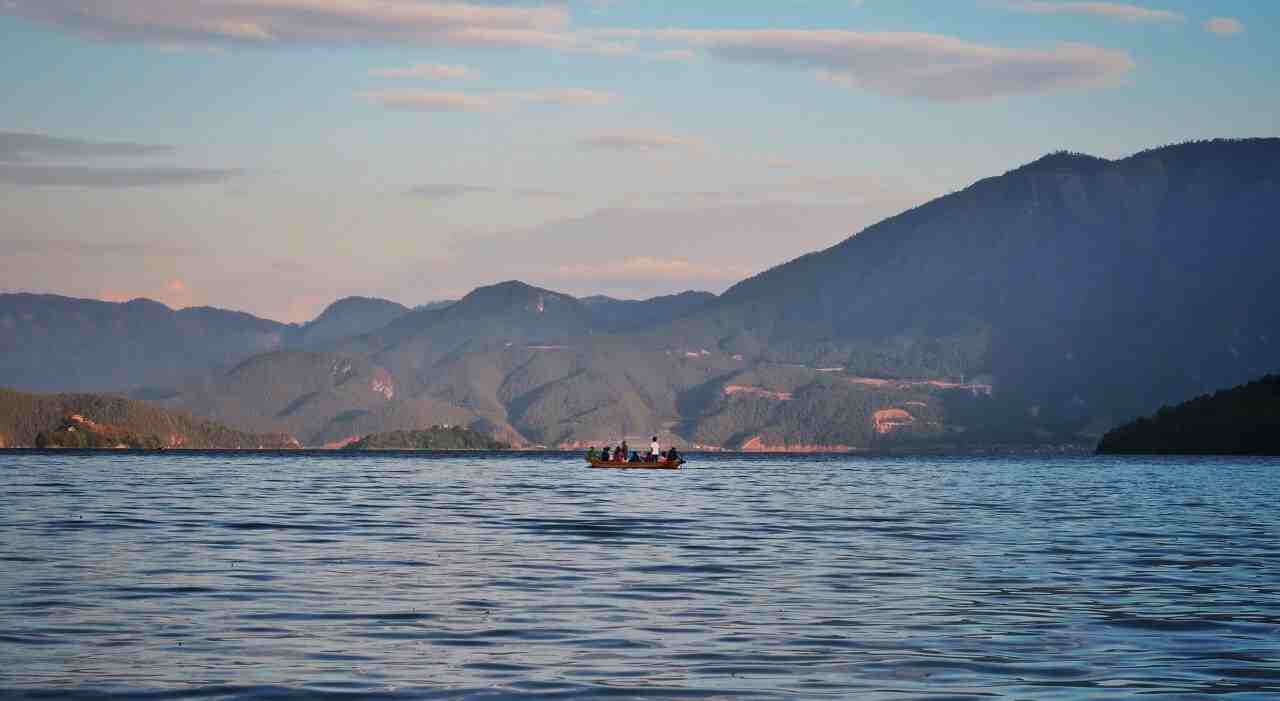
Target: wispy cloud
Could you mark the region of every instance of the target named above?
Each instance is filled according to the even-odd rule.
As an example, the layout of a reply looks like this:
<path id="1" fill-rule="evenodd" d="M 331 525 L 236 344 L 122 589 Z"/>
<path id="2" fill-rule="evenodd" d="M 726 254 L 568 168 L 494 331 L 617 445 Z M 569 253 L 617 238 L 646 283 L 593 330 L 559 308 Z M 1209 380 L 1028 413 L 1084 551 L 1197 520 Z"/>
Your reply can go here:
<path id="1" fill-rule="evenodd" d="M 693 152 L 707 150 L 707 144 L 700 139 L 679 135 L 660 132 L 629 130 L 597 133 L 583 138 L 579 144 L 589 148 L 617 150 L 654 151 L 678 151 Z"/>
<path id="2" fill-rule="evenodd" d="M 676 61 L 685 61 L 693 59 L 696 55 L 696 52 L 686 49 L 667 49 L 656 52 L 653 56 L 661 60 Z"/>
<path id="3" fill-rule="evenodd" d="M 574 106 L 603 105 L 616 101 L 617 96 L 611 93 L 596 90 L 573 88 L 561 89 L 514 94 L 513 98 L 519 101 L 525 101 Z"/>
<path id="4" fill-rule="evenodd" d="M 1228 37 L 1243 32 L 1245 29 L 1244 25 L 1238 19 L 1215 17 L 1208 20 L 1204 23 L 1203 28 L 1207 31 L 1221 37 Z"/>
<path id="5" fill-rule="evenodd" d="M 975 43 L 944 35 L 910 32 L 855 32 L 840 30 L 727 30 L 679 28 L 650 30 L 620 29 L 602 30 L 605 35 L 697 46 L 725 61 L 810 70 L 834 82 L 887 95 L 945 101 L 978 100 L 1112 84 L 1135 66 L 1125 52 L 1078 44 L 1059 44 L 1046 49 L 1014 49 Z"/>
<path id="6" fill-rule="evenodd" d="M 36 187 L 129 188 L 164 186 L 185 186 L 223 183 L 245 175 L 246 171 L 238 169 L 218 169 L 171 167 L 102 167 L 71 165 L 56 165 L 13 163 L 0 163 L 0 184 Z"/>
<path id="7" fill-rule="evenodd" d="M 618 98 L 614 94 L 595 90 L 576 88 L 565 88 L 538 91 L 481 93 L 470 93 L 420 90 L 379 90 L 359 92 L 358 96 L 394 109 L 426 111 L 445 111 L 486 112 L 510 109 L 525 103 L 537 103 L 576 107 L 608 104 Z"/>
<path id="8" fill-rule="evenodd" d="M 749 266 L 727 265 L 712 263 L 700 263 L 678 258 L 665 258 L 646 256 L 638 256 L 621 259 L 609 259 L 596 263 L 559 265 L 549 271 L 548 276 L 556 279 L 573 280 L 643 282 L 655 280 L 678 281 L 687 286 L 692 285 L 722 286 L 740 279 L 756 271 Z"/>
<path id="9" fill-rule="evenodd" d="M 27 161 L 37 159 L 74 159 L 112 157 L 130 157 L 147 156 L 171 152 L 174 148 L 170 146 L 123 142 L 99 142 L 34 133 L 12 132 L 0 132 L 0 161 Z"/>
<path id="10" fill-rule="evenodd" d="M 439 200 L 474 194 L 506 194 L 525 197 L 565 197 L 568 193 L 550 190 L 519 188 L 501 188 L 492 186 L 443 183 L 445 184 L 429 184 L 417 186 L 408 190 L 406 194 L 433 200 Z"/>
<path id="11" fill-rule="evenodd" d="M 475 77 L 471 70 L 463 66 L 439 64 L 417 64 L 412 66 L 383 68 L 371 71 L 371 75 L 375 77 L 396 79 L 401 78 L 466 79 Z"/>
<path id="12" fill-rule="evenodd" d="M 1053 15 L 1057 14 L 1091 16 L 1122 22 L 1180 22 L 1186 19 L 1181 13 L 1165 10 L 1155 9 L 1127 3 L 1082 1 L 1020 0 L 1010 0 L 996 4 L 1011 10 L 1036 14 Z"/>
<path id="13" fill-rule="evenodd" d="M 146 42 L 162 46 L 211 45 L 314 45 L 351 44 L 463 47 L 532 48 L 601 53 L 627 53 L 631 47 L 617 42 L 601 42 L 569 31 L 570 13 L 566 4 L 526 5 L 513 3 L 435 2 L 420 0 L 185 0 L 6 0 L 0 3 L 0 13 L 24 18 L 100 39 Z"/>
<path id="14" fill-rule="evenodd" d="M 492 111 L 498 108 L 500 101 L 491 96 L 465 93 L 415 90 L 383 90 L 358 92 L 359 97 L 379 103 L 388 108 L 421 111 L 447 111 L 480 112 Z"/>
<path id="15" fill-rule="evenodd" d="M 165 241 L 129 242 L 125 241 L 111 242 L 78 241 L 67 239 L 21 239 L 5 241 L 4 245 L 7 251 L 16 255 L 55 255 L 73 254 L 83 256 L 120 256 L 135 257 L 139 255 L 173 257 L 188 257 L 203 253 L 200 249 Z"/>
<path id="16" fill-rule="evenodd" d="M 104 159 L 142 158 L 175 152 L 173 146 L 125 142 L 95 141 L 36 133 L 14 132 L 0 132 L 0 185 L 43 187 L 121 188 L 210 184 L 225 182 L 246 174 L 245 170 L 150 165 L 144 166 L 110 166 L 88 165 Z"/>

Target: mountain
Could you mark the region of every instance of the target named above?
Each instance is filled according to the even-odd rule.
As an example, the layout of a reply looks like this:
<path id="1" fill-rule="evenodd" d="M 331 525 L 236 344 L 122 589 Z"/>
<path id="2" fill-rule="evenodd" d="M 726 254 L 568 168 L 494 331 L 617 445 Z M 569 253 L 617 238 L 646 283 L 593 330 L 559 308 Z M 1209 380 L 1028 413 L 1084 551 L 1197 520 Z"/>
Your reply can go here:
<path id="1" fill-rule="evenodd" d="M 595 321 L 596 327 L 612 331 L 641 330 L 655 325 L 684 317 L 715 299 L 717 295 L 707 292 L 687 291 L 678 294 L 662 296 L 644 300 L 620 300 L 600 295 L 582 298 L 581 302 L 585 305 Z"/>
<path id="2" fill-rule="evenodd" d="M 1169 145 L 1115 161 L 1072 153 L 1055 153 L 878 223 L 824 251 L 810 253 L 739 283 L 718 297 L 698 292 L 635 302 L 596 297 L 581 299 L 514 280 L 480 288 L 453 303 L 407 310 L 374 300 L 341 304 L 315 329 L 334 328 L 316 346 L 273 345 L 256 355 L 224 353 L 207 373 L 153 399 L 246 430 L 288 431 L 309 445 L 342 445 L 367 434 L 445 424 L 467 427 L 517 445 L 586 445 L 662 433 L 663 441 L 757 450 L 898 448 L 903 446 L 1092 445 L 1109 428 L 1171 402 L 1280 370 L 1280 278 L 1272 270 L 1280 252 L 1280 138 Z M 96 335 L 81 337 L 82 354 L 63 364 L 65 378 L 112 377 L 114 364 L 131 362 L 129 354 L 92 355 Z M 0 364 L 13 377 L 48 346 L 7 338 Z"/>
<path id="3" fill-rule="evenodd" d="M 176 311 L 146 298 L 120 303 L 35 294 L 4 294 L 0 296 L 0 384 L 36 391 L 122 391 L 149 385 L 167 386 L 214 366 L 227 366 L 253 355 L 280 347 L 291 327 L 239 312 L 203 307 Z"/>
<path id="4" fill-rule="evenodd" d="M 649 433 L 678 424 L 677 395 L 737 366 L 728 356 L 685 355 L 684 349 L 633 350 L 627 338 L 604 333 L 589 304 L 564 294 L 512 280 L 477 289 L 450 306 L 410 311 L 378 331 L 338 342 L 323 352 L 281 352 L 259 355 L 224 373 L 213 373 L 163 402 L 237 426 L 292 432 L 309 445 L 342 445 L 368 433 L 412 429 L 443 423 L 464 426 L 517 445 L 556 445 L 591 439 L 601 442 L 622 432 Z"/>
<path id="5" fill-rule="evenodd" d="M 1054 154 L 883 221 L 829 249 L 804 256 L 737 284 L 701 311 L 679 321 L 662 333 L 745 356 L 748 360 L 839 367 L 852 376 L 926 378 L 989 375 L 1005 405 L 1019 404 L 1039 430 L 1086 432 L 1153 409 L 1163 403 L 1280 369 L 1280 278 L 1273 269 L 1280 251 L 1280 138 L 1190 143 L 1155 149 L 1115 161 L 1068 153 Z"/>
<path id="6" fill-rule="evenodd" d="M 330 305 L 315 319 L 299 327 L 289 335 L 288 344 L 292 347 L 310 350 L 320 349 L 326 344 L 348 337 L 362 335 L 384 327 L 411 310 L 407 307 L 384 299 L 361 297 L 348 297 L 339 300 Z"/>
<path id="7" fill-rule="evenodd" d="M 86 394 L 39 395 L 0 389 L 0 448 L 31 447 L 67 447 L 88 448 L 124 446 L 134 448 L 234 449 L 257 448 L 283 449 L 299 447 L 297 442 L 285 434 L 262 435 L 239 431 L 180 412 L 168 411 L 146 403 L 113 396 Z"/>
<path id="8" fill-rule="evenodd" d="M 1104 434 L 1098 446 L 1099 453 L 1280 455 L 1280 375 L 1269 375 L 1250 383 L 1196 398 L 1173 407 L 1163 407 L 1154 416 L 1141 418 Z"/>

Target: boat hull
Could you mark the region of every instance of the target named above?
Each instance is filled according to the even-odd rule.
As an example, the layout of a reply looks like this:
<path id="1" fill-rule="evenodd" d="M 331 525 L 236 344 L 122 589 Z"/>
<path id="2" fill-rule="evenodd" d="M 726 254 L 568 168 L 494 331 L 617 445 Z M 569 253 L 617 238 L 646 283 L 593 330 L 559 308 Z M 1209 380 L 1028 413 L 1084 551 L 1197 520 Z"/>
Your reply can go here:
<path id="1" fill-rule="evenodd" d="M 682 458 L 674 461 L 661 461 L 653 463 L 639 462 L 624 462 L 604 461 L 589 459 L 588 461 L 589 467 L 601 469 L 641 469 L 674 470 L 678 469 L 685 462 Z"/>

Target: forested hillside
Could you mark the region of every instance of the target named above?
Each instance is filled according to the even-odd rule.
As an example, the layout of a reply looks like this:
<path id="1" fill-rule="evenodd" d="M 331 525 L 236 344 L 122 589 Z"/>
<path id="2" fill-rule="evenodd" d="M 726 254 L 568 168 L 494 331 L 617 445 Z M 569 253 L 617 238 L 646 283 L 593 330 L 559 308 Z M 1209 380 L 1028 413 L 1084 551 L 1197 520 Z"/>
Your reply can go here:
<path id="1" fill-rule="evenodd" d="M 0 448 L 51 447 L 107 448 L 121 446 L 133 448 L 231 449 L 286 448 L 298 447 L 297 441 L 285 434 L 258 434 L 240 431 L 206 420 L 194 418 L 186 413 L 162 409 L 147 403 L 111 396 L 87 394 L 38 395 L 0 389 Z"/>
<path id="2" fill-rule="evenodd" d="M 446 451 L 453 450 L 503 450 L 511 448 L 509 444 L 495 440 L 487 435 L 461 427 L 449 426 L 433 426 L 425 429 L 410 431 L 396 431 L 370 435 L 347 445 L 344 449 L 357 451 L 400 450 Z"/>
<path id="3" fill-rule="evenodd" d="M 1098 421 L 1113 424 L 1169 402 L 1280 369 L 1280 280 L 1273 265 L 1280 253 L 1280 138 L 1190 143 L 1150 150 L 1118 161 L 1060 152 L 881 222 L 830 249 L 802 257 L 735 285 L 702 312 L 678 322 L 672 333 L 732 352 L 778 361 L 845 367 L 850 374 L 901 377 L 993 375 L 1001 398 L 1021 403 L 1045 427 L 1080 429 Z"/>
<path id="4" fill-rule="evenodd" d="M 1280 455 L 1280 375 L 1269 375 L 1253 382 L 1193 399 L 1173 407 L 1163 407 L 1154 416 L 1144 417 L 1108 432 L 1099 443 L 1098 452 L 1105 453 Z"/>

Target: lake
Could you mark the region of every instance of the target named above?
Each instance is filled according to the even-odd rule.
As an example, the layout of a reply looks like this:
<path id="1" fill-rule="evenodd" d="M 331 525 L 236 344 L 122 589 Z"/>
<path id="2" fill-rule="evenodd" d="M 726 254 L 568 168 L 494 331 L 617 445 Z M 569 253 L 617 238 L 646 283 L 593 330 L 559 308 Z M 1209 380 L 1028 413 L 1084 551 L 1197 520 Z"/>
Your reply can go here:
<path id="1" fill-rule="evenodd" d="M 626 698 L 1114 698 L 1153 694 L 1168 698 L 1275 699 L 1280 692 L 1280 460 L 1225 458 L 912 458 L 697 455 L 679 472 L 592 470 L 565 454 L 381 455 L 297 454 L 0 454 L 0 697 L 127 695 L 284 698 L 316 696 Z"/>

